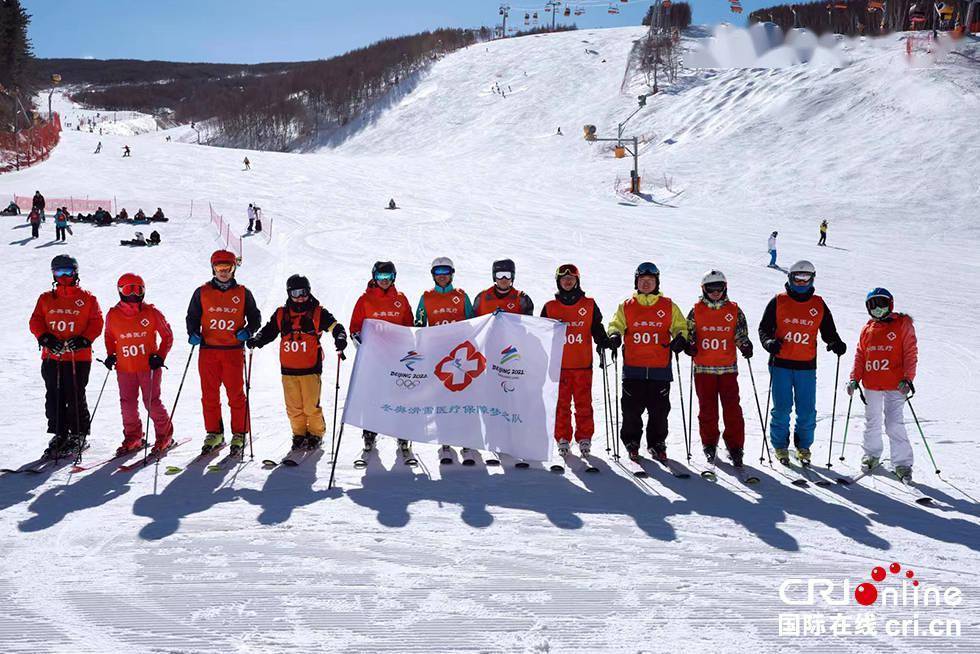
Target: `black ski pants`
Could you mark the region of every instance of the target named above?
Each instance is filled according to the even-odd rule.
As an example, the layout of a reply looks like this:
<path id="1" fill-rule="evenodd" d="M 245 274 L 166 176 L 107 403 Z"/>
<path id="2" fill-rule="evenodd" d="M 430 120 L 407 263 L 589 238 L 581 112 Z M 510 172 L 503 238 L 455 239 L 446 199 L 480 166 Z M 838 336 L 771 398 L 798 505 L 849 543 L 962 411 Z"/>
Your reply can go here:
<path id="1" fill-rule="evenodd" d="M 40 226 L 40 222 L 35 222 L 37 223 L 32 222 L 31 224 L 32 234 L 32 238 L 38 238 L 39 234 Z"/>
<path id="2" fill-rule="evenodd" d="M 56 227 L 56 240 L 66 241 L 67 227 Z"/>
<path id="3" fill-rule="evenodd" d="M 635 379 L 624 379 L 621 402 L 622 422 L 620 437 L 627 448 L 639 448 L 643 429 L 643 411 L 648 412 L 646 432 L 648 447 L 664 447 L 668 432 L 668 415 L 671 407 L 669 397 L 670 381 Z"/>
<path id="4" fill-rule="evenodd" d="M 86 390 L 92 362 L 80 361 L 74 363 L 74 375 L 72 360 L 58 361 L 54 359 L 46 359 L 42 361 L 41 371 L 46 387 L 45 408 L 48 425 L 47 431 L 52 434 L 61 435 L 70 434 L 79 435 L 88 434 L 90 427 L 90 415 L 86 399 Z"/>

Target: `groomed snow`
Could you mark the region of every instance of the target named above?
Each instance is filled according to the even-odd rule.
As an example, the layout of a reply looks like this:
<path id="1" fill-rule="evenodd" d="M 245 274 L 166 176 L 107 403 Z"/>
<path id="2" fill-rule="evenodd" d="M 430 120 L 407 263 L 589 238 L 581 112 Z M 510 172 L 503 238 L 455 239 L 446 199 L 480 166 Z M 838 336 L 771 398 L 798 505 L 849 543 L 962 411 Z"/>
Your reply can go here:
<path id="1" fill-rule="evenodd" d="M 256 461 L 224 475 L 192 470 L 171 477 L 156 469 L 0 476 L 0 643 L 4 652 L 656 652 L 697 647 L 704 651 L 977 651 L 980 589 L 974 569 L 980 544 L 975 425 L 980 421 L 976 333 L 978 101 L 980 47 L 965 41 L 934 64 L 908 68 L 899 38 L 851 44 L 844 68 L 807 67 L 685 71 L 676 86 L 656 97 L 625 128 L 644 137 L 640 162 L 650 202 L 629 203 L 614 192 L 616 178 L 628 179 L 629 162 L 581 139 L 581 125 L 593 122 L 606 137 L 636 107 L 637 83 L 621 91 L 627 53 L 641 28 L 570 32 L 480 44 L 442 59 L 338 147 L 306 155 L 210 148 L 185 143 L 188 128 L 123 136 L 67 131 L 47 163 L 0 178 L 0 200 L 17 195 L 115 197 L 130 210 L 160 206 L 171 216 L 158 249 L 120 249 L 134 229 L 78 227 L 66 246 L 54 244 L 50 220 L 37 243 L 14 217 L 4 221 L 2 304 L 0 458 L 10 468 L 35 458 L 46 445 L 38 351 L 26 325 L 37 295 L 48 287 L 50 257 L 66 251 L 80 259 L 82 282 L 108 309 L 119 274 L 137 271 L 179 335 L 163 385 L 169 408 L 188 354 L 182 322 L 191 291 L 209 278 L 208 255 L 218 244 L 208 220 L 207 201 L 244 230 L 246 204 L 256 201 L 275 222 L 272 242 L 248 237 L 238 279 L 252 289 L 266 317 L 284 298 L 284 281 L 294 271 L 309 275 L 318 298 L 346 322 L 377 258 L 396 261 L 399 287 L 414 301 L 429 284 L 428 264 L 436 255 L 454 258 L 458 285 L 473 294 L 490 285 L 490 262 L 507 255 L 518 262 L 517 284 L 540 306 L 552 295 L 555 266 L 573 261 L 608 318 L 632 289 L 632 270 L 643 259 L 660 265 L 664 291 L 687 310 L 694 302 L 701 273 L 720 267 L 753 328 L 785 278 L 764 266 L 767 234 L 780 230 L 780 264 L 807 257 L 818 269 L 817 285 L 851 348 L 866 317 L 863 298 L 870 287 L 886 285 L 916 322 L 921 354 L 915 406 L 947 482 L 934 476 L 913 423 L 917 478 L 939 507 L 921 508 L 884 476 L 854 487 L 797 489 L 778 472 L 761 465 L 762 484 L 752 490 L 721 474 L 718 484 L 663 476 L 637 481 L 606 459 L 598 476 L 533 469 L 439 468 L 433 447 L 417 447 L 423 466 L 415 471 L 395 462 L 392 441 L 381 442 L 383 469 L 353 470 L 357 430 L 345 430 L 336 490 L 327 491 L 328 456 L 304 467 L 264 472 Z M 779 584 L 794 576 L 868 581 L 871 567 L 896 560 L 927 584 L 960 587 L 964 602 L 955 608 L 917 610 L 921 619 L 962 619 L 959 638 L 874 636 L 778 636 L 779 613 L 796 610 L 779 602 Z M 256 459 L 279 456 L 289 440 L 274 349 L 255 355 L 252 403 Z M 197 368 L 192 365 L 175 417 L 178 437 L 193 439 L 169 455 L 167 464 L 186 464 L 203 436 Z M 90 462 L 110 456 L 121 436 L 115 383 L 111 378 L 94 422 Z M 820 352 L 816 460 L 826 462 L 834 376 L 832 354 Z M 859 460 L 863 410 L 854 406 L 844 465 L 837 462 L 847 396 L 839 394 L 833 469 L 851 473 Z M 756 408 L 743 364 L 742 399 L 751 462 L 761 445 Z M 683 460 L 680 411 L 674 387 L 669 452 Z M 598 452 L 605 459 L 599 369 L 594 386 Z M 333 368 L 324 373 L 324 407 L 333 410 Z M 830 219 L 829 248 L 816 248 L 818 223 Z M 768 379 L 761 352 L 751 362 L 764 394 Z M 88 390 L 93 405 L 105 372 L 96 364 Z M 665 176 L 682 195 L 668 201 Z M 821 605 L 811 610 L 828 618 L 838 609 Z M 912 614 L 889 607 L 879 617 Z M 403 208 L 384 212 L 389 196 Z"/>

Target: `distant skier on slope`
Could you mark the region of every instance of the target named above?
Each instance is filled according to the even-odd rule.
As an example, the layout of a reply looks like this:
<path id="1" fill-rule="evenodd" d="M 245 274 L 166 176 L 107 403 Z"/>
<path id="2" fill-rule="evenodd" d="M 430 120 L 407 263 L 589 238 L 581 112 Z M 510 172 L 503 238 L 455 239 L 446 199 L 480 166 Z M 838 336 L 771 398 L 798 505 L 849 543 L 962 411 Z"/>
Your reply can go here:
<path id="1" fill-rule="evenodd" d="M 356 301 L 350 321 L 351 335 L 356 345 L 360 344 L 360 333 L 365 319 L 374 319 L 404 326 L 413 326 L 413 318 L 410 305 L 405 295 L 397 290 L 395 283 L 397 273 L 395 263 L 388 261 L 378 261 L 373 265 L 371 278 L 364 293 Z M 364 429 L 363 434 L 363 448 L 366 453 L 374 449 L 377 433 Z M 398 445 L 403 454 L 410 451 L 410 442 L 404 439 L 398 439 Z"/>
<path id="2" fill-rule="evenodd" d="M 555 275 L 557 291 L 554 297 L 543 306 L 540 316 L 564 322 L 566 327 L 560 373 L 554 437 L 558 444 L 559 455 L 568 454 L 573 435 L 582 456 L 590 456 L 594 425 L 592 397 L 593 357 L 593 341 L 599 351 L 607 347 L 609 338 L 603 325 L 601 311 L 593 299 L 587 296 L 581 288 L 579 269 L 573 264 L 563 264 L 557 268 Z M 575 422 L 574 435 L 572 423 L 572 407 L 573 401 Z"/>
<path id="3" fill-rule="evenodd" d="M 101 141 L 99 141 L 96 148 L 94 152 L 94 154 L 98 154 L 100 153 L 102 148 L 102 144 Z"/>
<path id="4" fill-rule="evenodd" d="M 250 162 L 247 156 L 243 159 L 244 169 L 247 171 L 251 169 L 250 166 Z"/>
<path id="5" fill-rule="evenodd" d="M 286 303 L 275 311 L 270 319 L 246 344 L 249 348 L 260 348 L 279 337 L 281 342 L 279 355 L 286 412 L 291 426 L 292 449 L 315 450 L 321 448 L 326 426 L 320 401 L 322 385 L 323 351 L 320 342 L 321 335 L 325 332 L 332 334 L 336 351 L 341 358 L 347 346 L 347 335 L 344 328 L 312 294 L 309 280 L 303 276 L 295 274 L 288 278 L 286 285 L 287 297 Z"/>
<path id="6" fill-rule="evenodd" d="M 819 237 L 818 246 L 826 246 L 826 242 L 828 229 L 828 222 L 826 219 L 821 222 L 819 229 Z"/>
<path id="7" fill-rule="evenodd" d="M 126 157 L 130 157 L 131 155 L 131 151 L 129 146 L 124 144 L 123 149 L 124 151 L 122 156 L 125 158 Z"/>
<path id="8" fill-rule="evenodd" d="M 516 266 L 510 258 L 492 262 L 492 277 L 494 285 L 480 293 L 476 297 L 473 308 L 475 316 L 480 316 L 492 313 L 498 309 L 505 312 L 529 315 L 533 315 L 534 307 L 532 300 L 525 293 L 514 288 L 513 284 L 516 271 Z"/>
<path id="9" fill-rule="evenodd" d="M 106 313 L 104 338 L 107 356 L 104 363 L 107 369 L 116 371 L 123 425 L 123 441 L 115 453 L 119 456 L 143 448 L 148 435 L 144 431 L 137 399 L 142 395 L 143 404 L 154 424 L 155 438 L 153 453 L 160 454 L 172 446 L 173 425 L 161 398 L 161 385 L 165 361 L 173 343 L 173 331 L 163 314 L 151 304 L 145 303 L 145 285 L 141 276 L 126 272 L 116 283 L 120 301 Z"/>
<path id="10" fill-rule="evenodd" d="M 903 408 L 912 389 L 917 367 L 917 341 L 912 318 L 905 314 L 893 312 L 894 300 L 889 290 L 878 287 L 869 292 L 866 298 L 866 306 L 870 319 L 863 328 L 855 351 L 854 362 L 846 392 L 851 395 L 863 384 L 866 403 L 862 466 L 865 470 L 873 470 L 880 463 L 883 450 L 881 434 L 883 413 L 885 430 L 890 441 L 890 456 L 896 477 L 905 481 L 912 481 L 913 451 L 904 424 Z"/>
<path id="11" fill-rule="evenodd" d="M 394 210 L 398 208 L 393 198 L 390 198 L 389 202 L 387 206 L 387 209 L 392 210 Z"/>
<path id="12" fill-rule="evenodd" d="M 224 427 L 221 413 L 220 388 L 224 386 L 231 413 L 232 437 L 230 451 L 235 455 L 244 448 L 245 434 L 248 429 L 244 385 L 244 344 L 261 326 L 261 314 L 250 291 L 236 282 L 235 275 L 237 260 L 235 254 L 224 249 L 213 252 L 210 260 L 213 278 L 194 291 L 187 310 L 186 325 L 189 343 L 193 346 L 201 345 L 198 364 L 201 383 L 204 423 L 207 434 L 202 449 L 204 455 L 224 445 Z"/>
<path id="13" fill-rule="evenodd" d="M 791 265 L 784 291 L 769 301 L 757 330 L 763 348 L 771 354 L 769 362 L 772 398 L 770 438 L 778 460 L 785 465 L 789 465 L 790 415 L 795 403 L 796 421 L 793 436 L 797 459 L 804 465 L 809 465 L 816 422 L 816 393 L 817 337 L 818 332 L 830 351 L 840 358 L 846 351 L 846 346 L 838 334 L 832 314 L 823 299 L 814 292 L 815 267 L 810 261 L 801 260 Z"/>
<path id="14" fill-rule="evenodd" d="M 733 465 L 740 468 L 743 464 L 745 423 L 740 404 L 736 351 L 740 351 L 747 360 L 752 357 L 753 347 L 748 334 L 748 326 L 742 309 L 728 298 L 727 279 L 721 271 L 712 270 L 703 275 L 701 284 L 702 296 L 686 317 L 691 338 L 687 354 L 693 357 L 694 383 L 699 405 L 699 432 L 705 457 L 710 464 L 715 461 L 719 439 L 718 408 L 720 401 L 724 422 L 724 441 Z"/>
<path id="15" fill-rule="evenodd" d="M 45 409 L 48 433 L 53 435 L 44 454 L 44 458 L 58 458 L 78 452 L 90 430 L 90 417 L 85 394 L 92 361 L 91 343 L 102 333 L 103 317 L 97 299 L 79 286 L 78 262 L 72 257 L 64 254 L 52 258 L 51 269 L 54 281 L 51 290 L 40 294 L 30 320 L 30 329 L 42 351 L 41 373 L 45 383 Z"/>
<path id="16" fill-rule="evenodd" d="M 415 325 L 419 327 L 448 324 L 468 319 L 474 316 L 473 308 L 469 297 L 463 290 L 454 288 L 452 283 L 455 270 L 452 260 L 447 257 L 437 257 L 432 262 L 430 270 L 434 283 L 434 288 L 424 292 L 418 303 L 415 316 Z M 441 444 L 439 452 L 441 464 L 452 463 L 452 447 Z M 470 448 L 463 447 L 461 451 L 464 461 L 472 461 Z"/>
<path id="17" fill-rule="evenodd" d="M 777 241 L 778 231 L 774 231 L 770 234 L 767 245 L 768 251 L 771 258 L 768 267 L 773 268 L 777 268 Z"/>
<path id="18" fill-rule="evenodd" d="M 609 346 L 615 356 L 616 350 L 622 345 L 624 349 L 622 409 L 623 420 L 620 435 L 631 460 L 637 461 L 643 426 L 642 417 L 645 410 L 648 414 L 646 432 L 649 455 L 663 463 L 667 461 L 666 443 L 670 407 L 669 391 L 673 379 L 671 355 L 688 350 L 688 323 L 679 307 L 660 292 L 660 270 L 652 262 L 643 262 L 637 268 L 634 275 L 634 287 L 636 291 L 631 298 L 620 304 L 614 317 L 608 326 Z"/>

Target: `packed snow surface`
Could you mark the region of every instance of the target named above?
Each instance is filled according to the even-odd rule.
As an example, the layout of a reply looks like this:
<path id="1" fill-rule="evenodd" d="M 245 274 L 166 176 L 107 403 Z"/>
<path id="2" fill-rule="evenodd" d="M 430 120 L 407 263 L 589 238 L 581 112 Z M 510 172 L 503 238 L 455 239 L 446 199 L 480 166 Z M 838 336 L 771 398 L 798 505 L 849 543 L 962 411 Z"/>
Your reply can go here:
<path id="1" fill-rule="evenodd" d="M 879 284 L 895 293 L 897 309 L 914 315 L 920 351 L 915 408 L 943 475 L 935 475 L 910 414 L 905 415 L 916 449 L 916 478 L 936 504 L 925 508 L 885 474 L 851 486 L 797 488 L 783 472 L 758 463 L 762 432 L 746 365 L 741 363 L 741 398 L 747 425 L 747 458 L 763 482 L 750 488 L 722 470 L 715 484 L 696 475 L 703 461 L 695 434 L 693 477 L 684 481 L 654 470 L 650 479 L 636 479 L 606 455 L 600 370 L 594 376 L 599 475 L 567 470 L 439 466 L 432 446 L 416 448 L 423 465 L 415 470 L 395 460 L 393 441 L 382 439 L 380 463 L 355 471 L 359 432 L 345 429 L 337 469 L 338 488 L 328 491 L 329 455 L 294 469 L 261 470 L 259 460 L 285 453 L 289 437 L 274 347 L 256 352 L 251 395 L 256 461 L 220 474 L 193 467 L 168 477 L 159 466 L 120 475 L 112 464 L 89 472 L 0 476 L 0 643 L 4 652 L 650 652 L 697 648 L 703 651 L 979 651 L 980 591 L 975 569 L 980 540 L 975 428 L 980 421 L 977 276 L 980 49 L 968 39 L 933 60 L 908 62 L 901 37 L 841 44 L 842 65 L 686 69 L 624 127 L 626 137 L 639 136 L 643 199 L 621 193 L 631 160 L 581 138 L 582 124 L 594 124 L 605 138 L 635 109 L 642 78 L 626 74 L 628 53 L 643 29 L 625 28 L 518 38 L 474 46 L 443 58 L 324 150 L 305 154 L 255 152 L 194 146 L 188 129 L 103 134 L 69 131 L 46 163 L 0 178 L 0 200 L 15 194 L 112 199 L 131 213 L 161 206 L 171 217 L 157 249 L 120 248 L 133 228 L 76 226 L 66 246 L 54 243 L 50 220 L 36 242 L 17 218 L 5 218 L 0 355 L 0 457 L 7 468 L 36 459 L 46 442 L 38 351 L 26 324 L 38 294 L 48 288 L 50 257 L 66 251 L 80 260 L 82 284 L 110 308 L 119 274 L 135 271 L 147 280 L 147 298 L 167 315 L 179 335 L 164 380 L 164 400 L 171 406 L 189 352 L 182 321 L 192 290 L 209 278 L 208 254 L 220 244 L 209 222 L 208 203 L 244 232 L 246 204 L 258 203 L 273 223 L 272 238 L 246 237 L 238 279 L 252 289 L 266 317 L 284 300 L 284 279 L 296 271 L 310 277 L 315 295 L 345 323 L 376 259 L 396 261 L 399 287 L 414 301 L 430 285 L 429 262 L 438 255 L 454 259 L 457 285 L 473 294 L 490 285 L 490 261 L 508 256 L 517 262 L 517 284 L 540 306 L 553 295 L 555 267 L 573 261 L 608 319 L 633 288 L 633 268 L 646 259 L 660 265 L 663 290 L 686 310 L 694 304 L 703 271 L 720 268 L 753 328 L 755 381 L 764 407 L 769 374 L 754 331 L 767 300 L 782 289 L 784 274 L 766 267 L 766 236 L 778 229 L 780 265 L 805 257 L 817 265 L 816 283 L 851 350 L 865 320 L 864 295 Z M 849 579 L 852 588 L 892 561 L 912 570 L 923 586 L 960 587 L 962 604 L 915 610 L 924 632 L 931 619 L 962 621 L 959 637 L 886 633 L 884 619 L 913 617 L 911 607 L 877 607 L 877 633 L 854 636 L 854 620 L 872 611 L 857 605 L 786 606 L 779 597 L 786 579 Z M 840 392 L 833 417 L 834 357 L 820 350 L 815 475 L 854 474 L 860 457 L 864 408 L 854 402 L 842 464 L 838 459 L 848 403 Z M 198 374 L 192 364 L 175 416 L 178 439 L 192 439 L 164 460 L 184 467 L 203 440 Z M 110 377 L 95 419 L 87 462 L 109 457 L 122 438 L 115 381 Z M 684 462 L 680 401 L 673 385 L 669 454 Z M 811 636 L 780 635 L 781 614 L 808 616 Z M 322 404 L 332 417 L 335 367 L 326 366 Z M 95 363 L 87 397 L 93 406 L 105 372 Z M 816 247 L 820 220 L 830 221 L 829 248 Z M 832 616 L 846 614 L 851 635 L 835 635 Z M 825 471 L 832 421 L 835 435 L 832 472 Z M 709 37 L 693 33 L 681 42 L 685 50 Z M 339 374 L 342 406 L 350 361 Z M 841 387 L 851 363 L 851 351 L 841 360 Z M 383 210 L 393 196 L 401 209 Z"/>

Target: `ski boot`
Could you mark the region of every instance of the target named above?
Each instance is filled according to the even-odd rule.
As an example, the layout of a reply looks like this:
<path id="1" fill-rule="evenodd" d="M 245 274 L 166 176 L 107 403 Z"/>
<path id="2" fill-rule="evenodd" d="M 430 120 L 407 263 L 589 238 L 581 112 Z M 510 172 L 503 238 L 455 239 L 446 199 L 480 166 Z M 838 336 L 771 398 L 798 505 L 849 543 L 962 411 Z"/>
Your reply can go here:
<path id="1" fill-rule="evenodd" d="M 869 472 L 876 468 L 880 463 L 880 458 L 878 457 L 867 455 L 862 456 L 861 466 L 862 470 Z"/>
<path id="2" fill-rule="evenodd" d="M 631 461 L 635 462 L 639 462 L 640 460 L 639 448 L 635 446 L 627 448 L 628 457 Z"/>
<path id="3" fill-rule="evenodd" d="M 243 433 L 234 433 L 230 442 L 229 454 L 232 456 L 238 456 L 242 454 L 244 450 L 246 441 L 246 435 Z"/>
<path id="4" fill-rule="evenodd" d="M 164 436 L 157 436 L 154 444 L 152 448 L 151 453 L 155 455 L 160 455 L 173 447 L 174 443 L 172 435 L 168 435 Z"/>
<path id="5" fill-rule="evenodd" d="M 141 436 L 132 437 L 126 436 L 122 444 L 117 449 L 115 453 L 116 457 L 120 457 L 143 448 L 147 441 Z"/>
<path id="6" fill-rule="evenodd" d="M 411 445 L 409 441 L 405 439 L 397 439 L 397 447 L 401 453 L 410 453 L 411 449 Z"/>
<path id="7" fill-rule="evenodd" d="M 728 450 L 729 458 L 731 459 L 732 463 L 735 468 L 743 468 L 743 449 L 739 448 L 731 448 Z"/>
<path id="8" fill-rule="evenodd" d="M 774 453 L 775 457 L 779 463 L 787 467 L 790 463 L 789 453 L 788 448 L 775 448 Z"/>
<path id="9" fill-rule="evenodd" d="M 42 459 L 56 459 L 64 456 L 67 450 L 67 445 L 68 437 L 65 435 L 56 435 L 50 439 L 49 443 L 42 456 Z"/>
<path id="10" fill-rule="evenodd" d="M 207 454 L 223 446 L 225 443 L 223 433 L 211 433 L 210 431 L 207 435 L 201 450 L 201 454 Z"/>
<path id="11" fill-rule="evenodd" d="M 801 465 L 807 467 L 811 465 L 811 451 L 807 448 L 800 448 L 796 450 L 796 456 L 798 460 Z"/>
<path id="12" fill-rule="evenodd" d="M 703 449 L 706 459 L 709 464 L 713 464 L 715 461 L 717 453 L 717 445 L 706 445 Z"/>
<path id="13" fill-rule="evenodd" d="M 894 472 L 895 476 L 903 483 L 907 484 L 912 482 L 912 467 L 910 466 L 899 465 L 895 467 Z"/>
<path id="14" fill-rule="evenodd" d="M 366 452 L 372 451 L 375 447 L 377 433 L 364 430 L 362 435 L 363 439 L 363 451 Z"/>
<path id="15" fill-rule="evenodd" d="M 590 456 L 591 450 L 591 439 L 584 439 L 578 442 L 578 446 L 582 457 L 586 457 Z"/>
<path id="16" fill-rule="evenodd" d="M 305 434 L 301 435 L 294 435 L 292 436 L 291 447 L 292 450 L 299 450 L 304 449 L 305 444 L 307 436 Z"/>
<path id="17" fill-rule="evenodd" d="M 454 459 L 453 458 L 453 451 L 451 447 L 447 445 L 441 445 L 438 451 L 440 459 L 440 464 L 452 464 Z"/>
<path id="18" fill-rule="evenodd" d="M 652 459 L 658 461 L 663 464 L 667 463 L 668 459 L 665 444 L 659 444 L 647 449 Z"/>
<path id="19" fill-rule="evenodd" d="M 475 465 L 475 450 L 467 447 L 462 447 L 460 453 L 461 455 L 462 465 L 466 466 L 470 466 Z"/>
<path id="20" fill-rule="evenodd" d="M 559 456 L 565 456 L 569 453 L 570 447 L 570 441 L 562 439 L 558 441 L 558 452 Z"/>
<path id="21" fill-rule="evenodd" d="M 323 437 L 311 434 L 307 434 L 304 440 L 302 445 L 303 449 L 310 451 L 314 451 L 320 448 L 322 444 Z"/>

